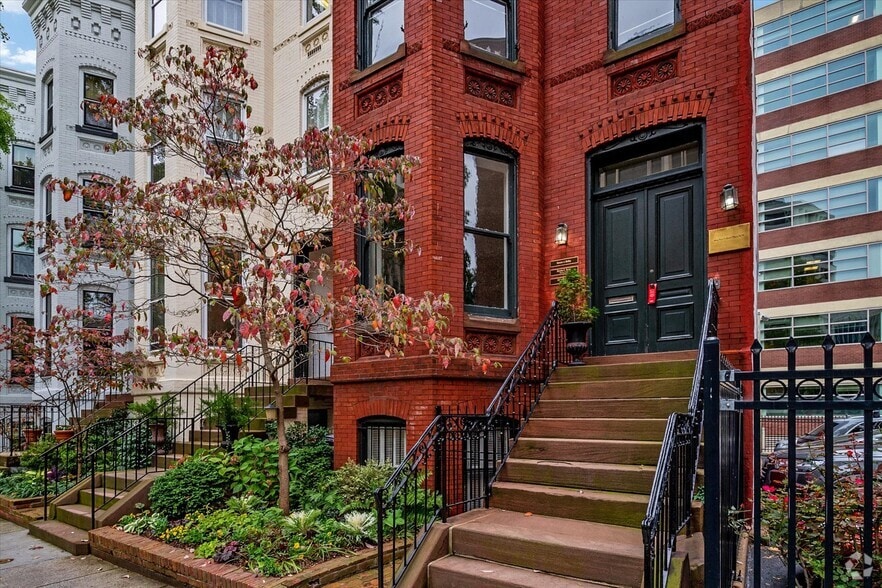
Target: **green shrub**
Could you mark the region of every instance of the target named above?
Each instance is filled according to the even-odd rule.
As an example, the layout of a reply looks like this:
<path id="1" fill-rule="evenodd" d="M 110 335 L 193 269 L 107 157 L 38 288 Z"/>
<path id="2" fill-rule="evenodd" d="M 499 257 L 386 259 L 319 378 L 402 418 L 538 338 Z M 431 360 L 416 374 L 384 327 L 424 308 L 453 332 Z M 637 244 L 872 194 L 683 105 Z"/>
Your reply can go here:
<path id="1" fill-rule="evenodd" d="M 28 471 L 0 477 L 0 495 L 12 498 L 31 498 L 43 495 L 44 487 L 44 476 L 42 472 L 34 471 Z M 55 481 L 50 480 L 48 487 L 48 491 L 50 495 L 61 494 L 73 485 L 73 481 L 59 481 L 56 487 Z"/>
<path id="2" fill-rule="evenodd" d="M 249 436 L 233 442 L 233 457 L 220 467 L 220 473 L 230 480 L 232 493 L 236 495 L 250 493 L 266 504 L 275 503 L 278 499 L 278 442 L 274 440 L 263 440 Z"/>
<path id="3" fill-rule="evenodd" d="M 350 460 L 340 468 L 334 472 L 334 478 L 335 488 L 341 501 L 346 505 L 345 512 L 354 511 L 375 511 L 375 490 L 384 485 L 396 468 L 390 464 L 381 464 L 373 462 L 363 465 L 359 465 Z"/>
<path id="4" fill-rule="evenodd" d="M 306 446 L 311 446 L 323 443 L 327 444 L 327 438 L 329 431 L 325 427 L 317 426 L 310 427 L 300 422 L 293 422 L 286 427 L 286 438 L 291 448 L 298 448 Z"/>
<path id="5" fill-rule="evenodd" d="M 171 519 L 181 519 L 187 514 L 208 509 L 222 503 L 225 497 L 224 477 L 216 465 L 207 461 L 190 459 L 174 469 L 168 471 L 156 480 L 150 490 L 148 496 L 153 510 Z"/>
<path id="6" fill-rule="evenodd" d="M 289 454 L 290 494 L 292 501 L 292 506 L 299 508 L 305 508 L 306 504 L 310 502 L 309 497 L 311 493 L 318 489 L 324 488 L 328 479 L 332 473 L 333 448 L 326 441 L 325 436 L 321 435 L 320 439 L 312 444 L 304 444 L 293 446 Z"/>
<path id="7" fill-rule="evenodd" d="M 53 435 L 44 435 L 37 441 L 29 444 L 20 457 L 20 465 L 25 468 L 31 470 L 40 470 L 44 466 L 40 458 L 43 453 L 53 447 L 56 442 Z"/>

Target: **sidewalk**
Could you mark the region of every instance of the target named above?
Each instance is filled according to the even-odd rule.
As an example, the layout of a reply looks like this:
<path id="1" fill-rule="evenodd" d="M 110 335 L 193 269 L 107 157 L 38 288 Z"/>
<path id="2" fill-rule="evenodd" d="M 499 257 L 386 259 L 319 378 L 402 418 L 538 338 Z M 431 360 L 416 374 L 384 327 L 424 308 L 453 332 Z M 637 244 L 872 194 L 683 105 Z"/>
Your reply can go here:
<path id="1" fill-rule="evenodd" d="M 27 530 L 0 518 L 0 588 L 36 588 L 40 587 L 69 588 L 163 588 L 169 586 L 124 569 L 92 556 L 74 556 L 50 544 L 28 535 Z"/>

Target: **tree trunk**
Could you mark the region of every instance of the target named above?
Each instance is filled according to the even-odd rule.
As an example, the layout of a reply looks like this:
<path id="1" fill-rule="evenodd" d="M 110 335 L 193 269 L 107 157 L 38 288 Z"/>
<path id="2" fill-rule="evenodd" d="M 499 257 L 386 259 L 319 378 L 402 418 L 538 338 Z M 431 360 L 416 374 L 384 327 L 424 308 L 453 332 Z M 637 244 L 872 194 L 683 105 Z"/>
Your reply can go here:
<path id="1" fill-rule="evenodd" d="M 277 375 L 274 369 L 271 374 L 271 379 L 274 393 L 276 409 L 277 432 L 277 436 L 279 444 L 278 465 L 279 485 L 279 500 L 278 505 L 284 515 L 290 514 L 290 502 L 289 447 L 285 433 L 284 398 L 283 389 L 277 379 Z"/>

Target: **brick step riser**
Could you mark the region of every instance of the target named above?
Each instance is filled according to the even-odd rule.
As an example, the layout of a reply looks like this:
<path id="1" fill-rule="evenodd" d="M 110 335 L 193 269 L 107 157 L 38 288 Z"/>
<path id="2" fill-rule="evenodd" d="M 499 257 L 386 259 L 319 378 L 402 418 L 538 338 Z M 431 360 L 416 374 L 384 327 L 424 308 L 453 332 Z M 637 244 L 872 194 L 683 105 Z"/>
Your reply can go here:
<path id="1" fill-rule="evenodd" d="M 695 370 L 695 360 L 682 360 L 680 361 L 604 365 L 564 366 L 555 371 L 553 378 L 553 382 L 630 379 L 657 379 L 691 377 Z"/>
<path id="2" fill-rule="evenodd" d="M 663 438 L 667 421 L 659 418 L 657 422 L 652 422 L 648 419 L 619 420 L 612 424 L 602 419 L 592 420 L 566 419 L 547 419 L 533 418 L 527 424 L 523 432 L 523 437 L 533 437 L 571 439 L 627 440 L 638 441 L 653 441 L 660 442 Z"/>
<path id="3" fill-rule="evenodd" d="M 539 403 L 533 415 L 537 418 L 590 418 L 619 417 L 623 415 L 636 419 L 645 418 L 667 418 L 672 412 L 685 412 L 688 406 L 688 399 L 663 399 L 655 398 L 651 399 L 631 401 L 611 400 L 567 400 L 549 401 L 545 399 Z"/>
<path id="4" fill-rule="evenodd" d="M 663 397 L 674 398 L 689 397 L 691 392 L 691 378 L 678 378 L 674 379 L 650 380 L 617 380 L 598 382 L 556 382 L 549 385 L 542 395 L 542 400 L 580 400 L 603 399 L 658 398 Z"/>
<path id="5" fill-rule="evenodd" d="M 622 492 L 649 495 L 656 469 L 648 468 L 641 471 L 597 469 L 587 470 L 583 468 L 537 464 L 528 464 L 507 462 L 499 475 L 500 481 L 605 491 Z"/>
<path id="6" fill-rule="evenodd" d="M 611 568 L 616 570 L 616 581 L 619 585 L 639 588 L 642 582 L 643 558 L 629 557 L 616 552 L 561 545 L 557 543 L 544 542 L 539 538 L 525 537 L 514 534 L 483 530 L 479 527 L 466 526 L 452 528 L 452 549 L 455 554 L 553 574 L 591 581 L 609 581 Z"/>
<path id="7" fill-rule="evenodd" d="M 563 440 L 552 440 L 521 438 L 512 451 L 511 457 L 521 459 L 621 464 L 656 466 L 661 447 L 661 443 L 636 444 L 624 441 L 620 443 L 599 442 L 585 441 L 579 442 Z"/>
<path id="8" fill-rule="evenodd" d="M 647 502 L 641 501 L 627 502 L 568 496 L 555 496 L 544 494 L 541 490 L 527 491 L 496 486 L 492 491 L 490 506 L 496 508 L 521 512 L 530 512 L 534 514 L 639 528 L 646 514 Z"/>

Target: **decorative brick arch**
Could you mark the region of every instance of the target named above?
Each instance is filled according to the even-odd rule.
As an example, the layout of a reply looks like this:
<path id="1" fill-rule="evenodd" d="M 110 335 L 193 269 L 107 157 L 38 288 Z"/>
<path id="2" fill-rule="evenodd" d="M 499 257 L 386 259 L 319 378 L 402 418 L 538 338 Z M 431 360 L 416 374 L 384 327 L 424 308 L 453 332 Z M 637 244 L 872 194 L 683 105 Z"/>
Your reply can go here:
<path id="1" fill-rule="evenodd" d="M 602 118 L 589 127 L 580 137 L 583 151 L 589 152 L 601 145 L 642 130 L 672 122 L 706 118 L 714 95 L 714 89 L 700 89 L 652 99 L 644 103 Z"/>
<path id="2" fill-rule="evenodd" d="M 458 122 L 463 136 L 467 138 L 481 138 L 493 140 L 503 144 L 520 153 L 529 136 L 515 125 L 495 115 L 474 112 L 456 113 L 456 118 Z"/>
<path id="3" fill-rule="evenodd" d="M 390 117 L 367 128 L 362 134 L 367 139 L 375 145 L 392 142 L 404 142 L 411 117 L 404 115 Z"/>
<path id="4" fill-rule="evenodd" d="M 389 416 L 399 418 L 407 422 L 409 413 L 410 403 L 396 400 L 379 399 L 369 401 L 365 403 L 360 403 L 356 406 L 354 415 L 356 422 L 363 418 L 377 416 Z"/>

